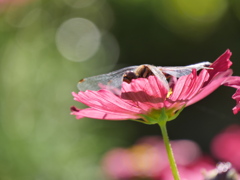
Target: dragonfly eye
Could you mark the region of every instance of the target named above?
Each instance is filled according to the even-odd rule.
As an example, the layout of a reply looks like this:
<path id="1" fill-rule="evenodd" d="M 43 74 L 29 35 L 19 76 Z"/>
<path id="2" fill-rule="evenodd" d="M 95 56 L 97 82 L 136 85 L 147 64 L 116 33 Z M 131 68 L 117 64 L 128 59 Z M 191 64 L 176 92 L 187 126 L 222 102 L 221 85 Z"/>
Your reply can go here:
<path id="1" fill-rule="evenodd" d="M 130 71 L 126 72 L 123 76 L 123 81 L 129 83 L 131 83 L 132 79 L 136 79 L 139 77 L 133 72 Z"/>

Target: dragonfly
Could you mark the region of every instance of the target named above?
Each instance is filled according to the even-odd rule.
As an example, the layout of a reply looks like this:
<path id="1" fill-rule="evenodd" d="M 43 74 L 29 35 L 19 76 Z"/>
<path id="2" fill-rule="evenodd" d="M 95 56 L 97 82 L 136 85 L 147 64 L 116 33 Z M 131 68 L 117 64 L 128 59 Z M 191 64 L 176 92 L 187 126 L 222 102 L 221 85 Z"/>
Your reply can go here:
<path id="1" fill-rule="evenodd" d="M 89 77 L 82 79 L 78 82 L 77 86 L 80 91 L 84 91 L 89 90 L 97 91 L 101 89 L 110 89 L 108 90 L 116 89 L 120 90 L 123 82 L 131 83 L 132 79 L 142 78 L 146 78 L 151 75 L 153 75 L 157 77 L 163 84 L 165 88 L 169 89 L 168 81 L 167 80 L 167 76 L 172 76 L 178 78 L 187 75 L 191 73 L 194 68 L 198 71 L 202 69 L 213 69 L 209 67 L 212 63 L 205 61 L 206 62 L 202 62 L 185 66 L 177 66 L 173 67 L 167 66 L 156 66 L 147 64 L 131 66 L 126 67 L 112 72 L 95 76 Z"/>

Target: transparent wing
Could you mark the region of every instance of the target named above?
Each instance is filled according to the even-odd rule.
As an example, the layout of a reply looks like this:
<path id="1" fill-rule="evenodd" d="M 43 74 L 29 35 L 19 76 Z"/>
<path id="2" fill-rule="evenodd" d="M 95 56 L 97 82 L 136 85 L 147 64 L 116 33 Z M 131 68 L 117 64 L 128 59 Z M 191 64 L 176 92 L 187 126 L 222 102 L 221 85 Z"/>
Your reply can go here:
<path id="1" fill-rule="evenodd" d="M 78 89 L 81 91 L 92 90 L 96 91 L 102 89 L 116 88 L 120 90 L 123 79 L 123 75 L 128 71 L 133 71 L 139 66 L 130 66 L 105 74 L 99 75 L 86 78 L 82 79 L 77 85 Z"/>
<path id="2" fill-rule="evenodd" d="M 207 62 L 202 62 L 200 63 L 194 64 L 186 66 L 167 67 L 158 67 L 159 69 L 165 73 L 166 73 L 175 77 L 179 77 L 187 75 L 191 73 L 192 71 L 192 69 L 196 69 L 197 71 L 201 69 L 212 69 L 208 67 L 213 63 Z"/>

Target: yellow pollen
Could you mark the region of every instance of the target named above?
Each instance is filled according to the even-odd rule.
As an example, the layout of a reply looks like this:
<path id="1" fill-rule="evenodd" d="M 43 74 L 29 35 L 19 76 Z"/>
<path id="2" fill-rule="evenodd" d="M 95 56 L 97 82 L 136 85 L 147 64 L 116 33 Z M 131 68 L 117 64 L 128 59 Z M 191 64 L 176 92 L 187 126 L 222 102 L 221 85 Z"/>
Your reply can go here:
<path id="1" fill-rule="evenodd" d="M 170 88 L 166 97 L 167 98 L 169 98 L 172 93 L 173 93 L 172 88 Z"/>

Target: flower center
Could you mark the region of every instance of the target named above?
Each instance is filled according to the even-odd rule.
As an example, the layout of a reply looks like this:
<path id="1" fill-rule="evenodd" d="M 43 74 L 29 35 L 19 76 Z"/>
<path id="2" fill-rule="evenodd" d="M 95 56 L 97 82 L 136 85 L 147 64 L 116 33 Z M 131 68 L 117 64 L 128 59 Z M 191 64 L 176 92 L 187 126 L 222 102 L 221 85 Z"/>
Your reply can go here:
<path id="1" fill-rule="evenodd" d="M 169 98 L 172 93 L 173 93 L 172 88 L 170 88 L 167 94 L 166 98 Z"/>

